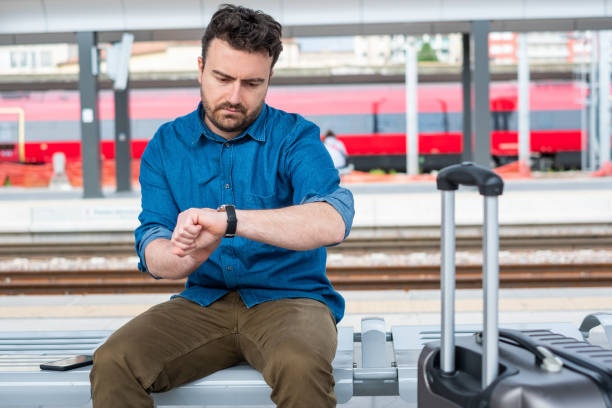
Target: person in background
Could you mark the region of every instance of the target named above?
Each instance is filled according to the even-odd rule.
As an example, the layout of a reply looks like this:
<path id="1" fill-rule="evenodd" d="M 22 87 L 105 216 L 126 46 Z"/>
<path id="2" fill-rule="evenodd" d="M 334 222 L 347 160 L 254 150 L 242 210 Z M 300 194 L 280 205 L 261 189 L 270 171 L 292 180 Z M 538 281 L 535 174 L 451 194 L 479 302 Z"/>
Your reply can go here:
<path id="1" fill-rule="evenodd" d="M 324 144 L 332 159 L 335 168 L 339 170 L 343 169 L 347 167 L 347 155 L 346 148 L 343 142 L 337 138 L 335 134 L 332 130 L 328 130 L 324 137 Z"/>
<path id="2" fill-rule="evenodd" d="M 337 324 L 344 315 L 344 300 L 326 277 L 326 246 L 338 244 L 348 236 L 355 213 L 352 192 L 340 186 L 339 175 L 320 140 L 320 129 L 299 115 L 283 112 L 264 103 L 275 64 L 282 49 L 280 24 L 267 14 L 239 6 L 223 5 L 213 16 L 202 37 L 202 54 L 198 60 L 201 101 L 194 111 L 161 126 L 148 144 L 142 157 L 140 175 L 142 208 L 135 236 L 140 269 L 158 279 L 186 279 L 185 290 L 125 323 L 95 352 L 91 378 L 93 407 L 153 407 L 152 392 L 163 392 L 244 361 L 259 371 L 272 389 L 271 398 L 278 407 L 336 407 L 332 362 L 337 346 Z"/>

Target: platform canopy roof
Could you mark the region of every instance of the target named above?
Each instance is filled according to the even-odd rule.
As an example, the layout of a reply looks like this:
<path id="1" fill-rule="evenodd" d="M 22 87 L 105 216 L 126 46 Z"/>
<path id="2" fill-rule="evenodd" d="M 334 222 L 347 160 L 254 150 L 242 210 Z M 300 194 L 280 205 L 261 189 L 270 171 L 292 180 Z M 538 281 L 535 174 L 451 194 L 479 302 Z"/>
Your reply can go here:
<path id="1" fill-rule="evenodd" d="M 284 25 L 284 37 L 348 35 L 445 33 L 470 31 L 471 20 L 489 20 L 491 31 L 554 31 L 599 30 L 612 28 L 612 0 L 430 0 L 426 1 L 418 0 L 243 0 L 239 4 L 262 10 L 278 19 Z M 98 31 L 100 41 L 116 41 L 124 31 L 134 33 L 136 41 L 181 40 L 198 39 L 211 16 L 222 2 L 203 0 L 0 0 L 0 45 L 63 42 L 73 42 L 75 31 Z"/>

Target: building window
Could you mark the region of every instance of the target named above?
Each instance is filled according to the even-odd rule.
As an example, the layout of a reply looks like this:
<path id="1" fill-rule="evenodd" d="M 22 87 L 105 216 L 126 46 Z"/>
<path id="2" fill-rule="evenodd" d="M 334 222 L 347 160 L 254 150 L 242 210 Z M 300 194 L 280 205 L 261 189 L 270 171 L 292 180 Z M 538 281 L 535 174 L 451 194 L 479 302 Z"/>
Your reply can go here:
<path id="1" fill-rule="evenodd" d="M 16 69 L 28 67 L 27 66 L 27 56 L 28 56 L 27 52 L 23 51 L 12 51 L 10 54 L 10 60 L 11 68 L 18 68 Z"/>

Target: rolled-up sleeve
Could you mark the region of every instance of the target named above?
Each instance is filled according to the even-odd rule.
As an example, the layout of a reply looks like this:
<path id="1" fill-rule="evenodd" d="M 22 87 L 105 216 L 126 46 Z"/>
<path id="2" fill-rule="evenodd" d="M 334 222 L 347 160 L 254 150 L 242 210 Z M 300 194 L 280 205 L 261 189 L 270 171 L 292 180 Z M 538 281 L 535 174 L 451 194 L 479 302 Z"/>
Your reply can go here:
<path id="1" fill-rule="evenodd" d="M 141 186 L 141 202 L 142 208 L 139 218 L 140 224 L 135 231 L 135 249 L 139 259 L 139 270 L 149 273 L 145 258 L 145 248 L 152 241 L 159 238 L 170 239 L 179 211 L 173 200 L 170 188 L 165 177 L 162 157 L 163 147 L 161 141 L 165 127 L 163 125 L 150 142 L 149 142 L 141 160 L 140 182 Z"/>
<path id="2" fill-rule="evenodd" d="M 286 150 L 287 170 L 291 176 L 294 198 L 294 203 L 326 202 L 333 206 L 341 216 L 345 224 L 345 239 L 349 234 L 352 226 L 354 215 L 354 202 L 352 193 L 347 188 L 340 186 L 340 178 L 331 158 L 319 137 L 319 128 L 307 121 L 301 121 L 288 133 L 290 142 Z"/>
<path id="3" fill-rule="evenodd" d="M 343 219 L 345 226 L 345 232 L 344 239 L 348 236 L 351 230 L 355 212 L 354 209 L 354 200 L 351 191 L 340 186 L 335 191 L 325 196 L 312 196 L 305 199 L 303 203 L 318 202 L 326 202 L 333 206 Z"/>
<path id="4" fill-rule="evenodd" d="M 170 239 L 173 232 L 163 227 L 158 226 L 142 231 L 142 235 L 136 240 L 136 252 L 139 258 L 138 267 L 140 271 L 149 273 L 146 263 L 145 253 L 145 249 L 148 244 L 152 241 L 156 239 L 161 238 Z"/>

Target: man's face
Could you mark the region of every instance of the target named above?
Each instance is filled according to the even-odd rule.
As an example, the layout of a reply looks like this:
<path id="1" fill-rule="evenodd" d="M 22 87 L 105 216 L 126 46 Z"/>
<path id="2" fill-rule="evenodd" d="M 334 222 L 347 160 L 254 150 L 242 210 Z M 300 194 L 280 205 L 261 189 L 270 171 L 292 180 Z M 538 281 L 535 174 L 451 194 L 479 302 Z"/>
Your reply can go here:
<path id="1" fill-rule="evenodd" d="M 256 120 L 263 106 L 272 72 L 272 57 L 262 53 L 251 53 L 234 49 L 225 41 L 218 39 L 213 39 L 208 48 L 206 59 L 198 57 L 200 91 L 205 113 L 205 122 L 213 132 L 229 140 L 238 135 Z"/>

